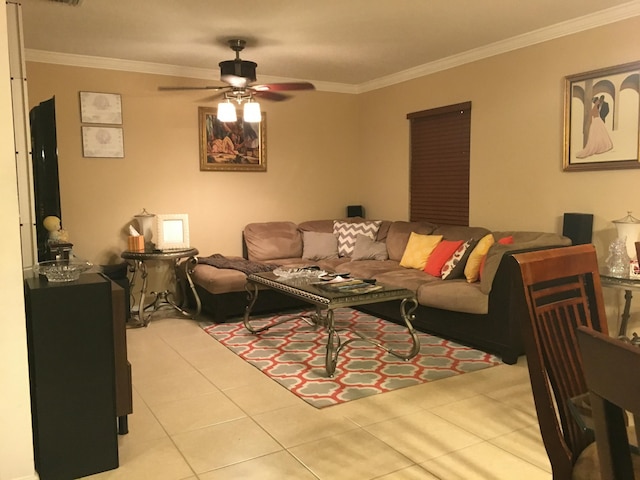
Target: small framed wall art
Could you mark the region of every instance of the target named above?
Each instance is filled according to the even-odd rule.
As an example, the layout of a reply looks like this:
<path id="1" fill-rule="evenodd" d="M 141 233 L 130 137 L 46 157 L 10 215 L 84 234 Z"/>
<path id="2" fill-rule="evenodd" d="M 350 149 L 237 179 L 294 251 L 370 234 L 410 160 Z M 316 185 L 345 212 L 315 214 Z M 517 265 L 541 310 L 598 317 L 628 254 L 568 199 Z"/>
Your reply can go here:
<path id="1" fill-rule="evenodd" d="M 640 86 L 640 62 L 634 62 L 613 67 L 596 70 L 565 77 L 565 83 L 563 171 L 575 171 L 640 168 L 639 152 Z"/>
<path id="2" fill-rule="evenodd" d="M 93 92 L 86 92 L 80 91 L 81 123 L 122 125 L 122 113 L 121 96 L 117 94 Z"/>
<path id="3" fill-rule="evenodd" d="M 83 157 L 100 158 L 124 158 L 124 153 L 123 130 L 121 127 L 87 126 L 82 126 Z"/>
<path id="4" fill-rule="evenodd" d="M 262 172 L 266 171 L 267 160 L 266 149 L 266 114 L 262 111 L 262 120 L 258 123 L 243 122 L 241 114 L 236 122 L 220 122 L 216 117 L 217 109 L 208 107 L 199 107 L 200 163 L 200 171 L 257 171 Z"/>

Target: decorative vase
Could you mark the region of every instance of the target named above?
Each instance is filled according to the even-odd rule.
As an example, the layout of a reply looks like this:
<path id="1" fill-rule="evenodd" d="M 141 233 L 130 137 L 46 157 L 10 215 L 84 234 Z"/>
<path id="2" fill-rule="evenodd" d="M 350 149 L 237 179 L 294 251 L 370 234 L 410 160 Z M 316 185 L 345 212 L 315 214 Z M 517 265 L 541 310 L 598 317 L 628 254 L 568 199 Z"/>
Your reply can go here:
<path id="1" fill-rule="evenodd" d="M 155 248 L 155 244 L 151 240 L 153 235 L 155 215 L 147 212 L 143 207 L 143 211 L 135 216 L 139 226 L 140 234 L 144 236 L 144 242 L 145 250 L 150 251 Z"/>
<path id="2" fill-rule="evenodd" d="M 612 242 L 609 247 L 609 255 L 606 261 L 610 276 L 624 278 L 630 276 L 630 267 L 631 261 L 627 251 L 625 240 L 621 238 L 618 238 Z"/>
<path id="3" fill-rule="evenodd" d="M 617 230 L 618 238 L 622 239 L 625 242 L 627 254 L 631 260 L 637 259 L 637 256 L 634 243 L 640 240 L 640 220 L 632 216 L 629 210 L 626 217 L 613 221 Z"/>

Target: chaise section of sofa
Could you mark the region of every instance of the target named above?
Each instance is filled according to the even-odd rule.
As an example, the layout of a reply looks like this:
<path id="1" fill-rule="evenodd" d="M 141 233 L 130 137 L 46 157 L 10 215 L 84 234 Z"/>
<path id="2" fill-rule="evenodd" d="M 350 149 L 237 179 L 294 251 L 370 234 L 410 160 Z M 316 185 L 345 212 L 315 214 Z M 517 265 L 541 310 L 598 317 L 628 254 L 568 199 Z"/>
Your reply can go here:
<path id="1" fill-rule="evenodd" d="M 336 220 L 314 220 L 296 224 L 292 222 L 265 222 L 248 224 L 243 231 L 243 257 L 248 261 L 271 266 L 296 267 L 314 265 L 328 271 L 348 273 L 353 277 L 374 279 L 378 282 L 403 287 L 415 292 L 419 303 L 413 323 L 417 329 L 501 356 L 505 363 L 515 363 L 523 351 L 518 322 L 513 313 L 510 273 L 503 266 L 504 257 L 516 252 L 570 245 L 570 239 L 553 233 L 537 232 L 491 232 L 484 227 L 440 226 L 428 222 L 388 221 L 369 221 L 359 218 Z M 490 247 L 484 256 L 478 281 L 469 281 L 465 278 L 446 279 L 426 273 L 422 268 L 408 268 L 404 256 L 413 235 L 452 241 L 477 241 L 491 235 Z M 246 275 L 238 270 L 218 268 L 199 262 L 192 276 L 205 313 L 218 323 L 242 317 L 247 301 L 245 286 Z M 299 301 L 271 290 L 263 290 L 252 310 L 257 313 L 275 312 L 303 306 Z M 364 311 L 401 324 L 400 302 L 385 302 L 359 307 Z M 347 255 L 339 255 L 340 241 L 345 242 L 345 236 L 351 236 L 351 252 Z"/>

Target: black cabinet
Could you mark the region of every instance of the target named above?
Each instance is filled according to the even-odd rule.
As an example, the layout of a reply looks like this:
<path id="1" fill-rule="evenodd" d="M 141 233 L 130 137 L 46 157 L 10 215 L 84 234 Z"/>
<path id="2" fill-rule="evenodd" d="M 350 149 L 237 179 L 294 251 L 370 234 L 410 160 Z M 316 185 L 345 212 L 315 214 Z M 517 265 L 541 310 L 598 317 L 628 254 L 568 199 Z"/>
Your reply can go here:
<path id="1" fill-rule="evenodd" d="M 118 467 L 117 430 L 114 379 L 114 341 L 111 282 L 98 273 L 82 274 L 78 281 L 63 283 L 51 283 L 37 276 L 25 279 L 25 293 L 33 431 L 36 469 L 42 480 L 69 480 Z"/>

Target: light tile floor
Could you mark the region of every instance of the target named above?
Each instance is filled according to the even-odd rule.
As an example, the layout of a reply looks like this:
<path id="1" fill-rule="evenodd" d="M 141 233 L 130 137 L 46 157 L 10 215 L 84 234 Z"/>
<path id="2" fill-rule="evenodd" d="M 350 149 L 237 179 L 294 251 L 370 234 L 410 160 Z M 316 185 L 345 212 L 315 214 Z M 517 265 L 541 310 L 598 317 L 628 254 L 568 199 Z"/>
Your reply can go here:
<path id="1" fill-rule="evenodd" d="M 127 330 L 128 354 L 133 373 L 134 413 L 129 416 L 130 433 L 119 437 L 120 468 L 87 477 L 92 480 L 232 480 L 236 479 L 409 480 L 425 479 L 462 480 L 551 480 L 550 465 L 541 441 L 524 358 L 515 366 L 504 365 L 370 397 L 319 410 L 307 404 L 242 360 L 208 335 L 193 320 L 156 316 L 147 328 Z"/>

